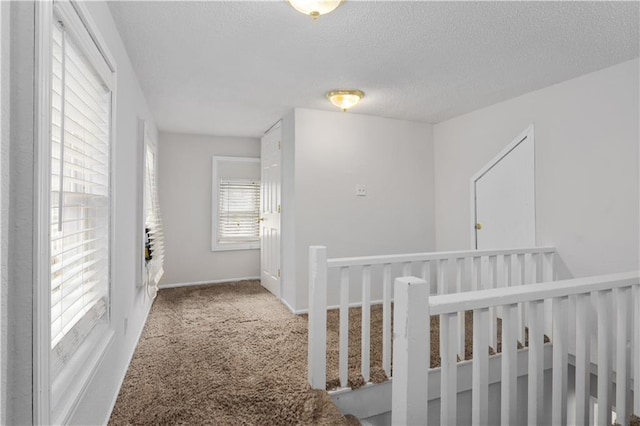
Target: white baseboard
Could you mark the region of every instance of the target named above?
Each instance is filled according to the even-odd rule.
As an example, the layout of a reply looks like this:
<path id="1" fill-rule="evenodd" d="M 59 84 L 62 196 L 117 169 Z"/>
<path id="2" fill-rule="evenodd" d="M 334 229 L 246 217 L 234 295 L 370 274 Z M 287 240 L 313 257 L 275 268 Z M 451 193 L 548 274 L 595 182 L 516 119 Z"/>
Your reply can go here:
<path id="1" fill-rule="evenodd" d="M 293 310 L 288 303 L 282 300 L 290 310 L 297 315 L 304 314 L 308 314 L 308 308 L 297 310 Z M 349 308 L 360 307 L 362 306 L 362 302 L 353 302 L 348 304 Z M 374 300 L 370 302 L 371 306 L 375 305 L 379 305 L 383 303 L 383 301 L 379 299 L 380 300 Z M 327 307 L 327 310 L 337 310 L 341 307 L 338 305 L 331 305 Z M 393 302 L 393 299 L 390 301 Z"/>
<path id="2" fill-rule="evenodd" d="M 293 314 L 299 314 L 284 298 L 280 298 L 280 302 L 284 304 Z"/>
<path id="3" fill-rule="evenodd" d="M 229 283 L 238 281 L 253 280 L 260 280 L 260 277 L 256 276 L 248 277 L 233 278 L 213 280 L 201 281 L 195 282 L 177 283 L 163 284 L 158 286 L 159 289 L 163 289 L 183 287 L 196 286 L 212 284 L 218 284 Z"/>

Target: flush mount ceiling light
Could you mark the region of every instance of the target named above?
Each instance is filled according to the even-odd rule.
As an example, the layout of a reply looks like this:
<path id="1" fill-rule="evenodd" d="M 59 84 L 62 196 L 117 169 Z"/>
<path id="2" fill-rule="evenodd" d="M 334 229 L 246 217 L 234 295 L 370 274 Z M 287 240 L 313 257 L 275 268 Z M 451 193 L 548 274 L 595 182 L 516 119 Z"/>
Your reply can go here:
<path id="1" fill-rule="evenodd" d="M 344 0 L 288 0 L 292 7 L 303 14 L 311 16 L 315 20 L 320 16 L 328 13 L 336 9 Z"/>
<path id="2" fill-rule="evenodd" d="M 326 95 L 330 102 L 337 107 L 345 111 L 350 108 L 358 104 L 360 100 L 365 96 L 364 92 L 357 90 L 335 90 L 327 93 Z"/>

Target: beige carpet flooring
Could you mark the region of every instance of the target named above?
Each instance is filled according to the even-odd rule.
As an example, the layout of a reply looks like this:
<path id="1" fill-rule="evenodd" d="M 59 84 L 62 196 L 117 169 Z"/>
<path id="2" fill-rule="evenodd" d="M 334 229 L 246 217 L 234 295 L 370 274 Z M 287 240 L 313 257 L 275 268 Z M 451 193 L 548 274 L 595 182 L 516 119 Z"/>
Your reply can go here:
<path id="1" fill-rule="evenodd" d="M 357 418 L 344 418 L 325 392 L 311 390 L 307 383 L 307 318 L 293 315 L 256 281 L 245 281 L 240 283 L 161 290 L 154 304 L 120 392 L 110 420 L 111 425 L 211 424 L 220 425 L 325 425 L 358 424 Z"/>

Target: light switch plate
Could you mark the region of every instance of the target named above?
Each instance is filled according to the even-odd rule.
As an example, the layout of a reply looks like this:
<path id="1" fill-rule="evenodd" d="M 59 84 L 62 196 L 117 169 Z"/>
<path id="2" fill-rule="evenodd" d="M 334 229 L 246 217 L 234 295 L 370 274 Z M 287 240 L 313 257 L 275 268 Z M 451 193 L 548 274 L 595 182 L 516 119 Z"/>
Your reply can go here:
<path id="1" fill-rule="evenodd" d="M 356 196 L 366 196 L 367 194 L 366 185 L 358 184 L 360 185 L 356 185 Z"/>

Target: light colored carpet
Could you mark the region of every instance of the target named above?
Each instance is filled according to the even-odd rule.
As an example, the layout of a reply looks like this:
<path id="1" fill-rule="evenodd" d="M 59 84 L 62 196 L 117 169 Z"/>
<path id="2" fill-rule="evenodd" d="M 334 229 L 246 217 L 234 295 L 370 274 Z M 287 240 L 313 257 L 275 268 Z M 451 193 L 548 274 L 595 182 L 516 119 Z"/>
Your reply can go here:
<path id="1" fill-rule="evenodd" d="M 307 383 L 307 318 L 293 315 L 256 281 L 245 281 L 239 283 L 161 290 L 154 304 L 140 342 L 126 376 L 110 420 L 111 425 L 205 424 L 228 425 L 283 425 L 316 424 L 325 425 L 358 424 L 357 418 L 344 418 L 325 392 L 311 390 Z"/>

